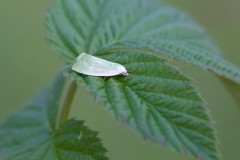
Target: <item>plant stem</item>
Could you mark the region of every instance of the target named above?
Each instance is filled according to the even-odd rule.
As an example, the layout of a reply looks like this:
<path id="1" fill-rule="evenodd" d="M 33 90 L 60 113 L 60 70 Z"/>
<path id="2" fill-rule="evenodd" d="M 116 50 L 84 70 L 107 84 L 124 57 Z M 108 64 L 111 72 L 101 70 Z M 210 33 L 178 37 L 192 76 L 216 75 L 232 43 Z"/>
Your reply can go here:
<path id="1" fill-rule="evenodd" d="M 235 99 L 238 106 L 239 108 L 240 106 L 240 85 L 232 81 L 225 78 L 221 78 L 221 79 L 224 84 L 226 88 L 227 89 L 228 89 L 234 99 Z"/>
<path id="2" fill-rule="evenodd" d="M 77 84 L 74 80 L 70 85 L 70 86 L 67 93 L 66 97 L 64 101 L 61 109 L 60 112 L 58 120 L 58 126 L 65 122 L 68 118 L 71 107 L 72 102 L 76 91 L 77 89 Z"/>

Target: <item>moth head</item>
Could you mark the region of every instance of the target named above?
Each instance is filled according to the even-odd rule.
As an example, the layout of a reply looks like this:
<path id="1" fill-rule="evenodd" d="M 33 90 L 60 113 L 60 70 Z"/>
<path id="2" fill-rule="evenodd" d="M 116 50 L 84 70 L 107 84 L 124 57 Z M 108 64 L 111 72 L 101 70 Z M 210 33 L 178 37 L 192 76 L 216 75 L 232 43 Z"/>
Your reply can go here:
<path id="1" fill-rule="evenodd" d="M 128 76 L 129 74 L 127 71 L 122 73 L 121 74 L 121 75 Z"/>

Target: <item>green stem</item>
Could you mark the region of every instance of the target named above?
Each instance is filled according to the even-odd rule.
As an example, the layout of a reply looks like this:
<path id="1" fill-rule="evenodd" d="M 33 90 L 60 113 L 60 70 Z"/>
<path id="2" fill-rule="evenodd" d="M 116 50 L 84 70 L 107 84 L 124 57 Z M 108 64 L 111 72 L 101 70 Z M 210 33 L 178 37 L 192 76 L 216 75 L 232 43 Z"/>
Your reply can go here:
<path id="1" fill-rule="evenodd" d="M 77 89 L 77 84 L 74 80 L 70 85 L 70 86 L 67 93 L 66 97 L 63 103 L 62 107 L 60 111 L 58 122 L 58 126 L 65 122 L 68 118 L 70 112 L 71 106 L 75 93 Z"/>
<path id="2" fill-rule="evenodd" d="M 226 88 L 227 89 L 228 89 L 234 99 L 235 99 L 238 106 L 239 108 L 240 106 L 240 85 L 232 81 L 225 78 L 221 78 L 221 79 L 224 84 Z"/>

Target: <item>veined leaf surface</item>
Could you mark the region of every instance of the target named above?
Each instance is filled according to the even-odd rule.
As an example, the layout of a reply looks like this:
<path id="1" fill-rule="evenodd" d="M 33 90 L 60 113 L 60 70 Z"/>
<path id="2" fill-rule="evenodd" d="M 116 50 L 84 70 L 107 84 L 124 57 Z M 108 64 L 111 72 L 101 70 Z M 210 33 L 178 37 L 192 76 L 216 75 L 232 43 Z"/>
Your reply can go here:
<path id="1" fill-rule="evenodd" d="M 153 54 L 159 54 L 177 59 L 187 63 L 196 65 L 206 70 L 212 71 L 220 76 L 223 76 L 240 84 L 240 68 L 224 59 L 220 54 L 219 50 L 212 42 L 204 30 L 191 18 L 185 13 L 181 11 L 163 4 L 156 0 L 68 0 L 55 0 L 49 9 L 46 20 L 47 33 L 47 37 L 65 60 L 71 63 L 82 51 L 91 54 L 96 54 L 112 51 L 134 50 L 143 51 L 147 51 Z"/>
<path id="2" fill-rule="evenodd" d="M 207 112 L 206 105 L 192 85 L 190 80 L 176 69 L 166 65 L 164 60 L 150 54 L 146 54 L 145 52 L 132 52 L 127 51 L 123 52 L 105 53 L 97 56 L 101 58 L 124 65 L 128 71 L 129 76 L 118 76 L 102 78 L 79 74 L 71 70 L 71 66 L 65 69 L 65 74 L 77 81 L 79 85 L 86 84 L 96 100 L 102 102 L 105 108 L 111 112 L 117 120 L 135 129 L 146 139 L 148 139 L 154 142 L 164 144 L 180 152 L 186 152 L 190 153 L 196 157 L 208 160 L 214 160 L 218 159 L 216 148 L 216 140 L 212 123 Z"/>
<path id="3" fill-rule="evenodd" d="M 0 124 L 0 134 L 1 138 L 0 145 L 0 158 L 3 158 L 7 160 L 84 160 L 106 160 L 105 154 L 107 150 L 102 145 L 101 140 L 97 137 L 97 133 L 89 129 L 83 125 L 83 121 L 71 120 L 67 121 L 58 128 L 56 127 L 57 121 L 57 115 L 60 103 L 60 99 L 64 83 L 62 76 L 57 78 L 53 85 L 42 92 L 30 103 L 23 109 L 17 113 L 11 116 L 4 122 Z"/>

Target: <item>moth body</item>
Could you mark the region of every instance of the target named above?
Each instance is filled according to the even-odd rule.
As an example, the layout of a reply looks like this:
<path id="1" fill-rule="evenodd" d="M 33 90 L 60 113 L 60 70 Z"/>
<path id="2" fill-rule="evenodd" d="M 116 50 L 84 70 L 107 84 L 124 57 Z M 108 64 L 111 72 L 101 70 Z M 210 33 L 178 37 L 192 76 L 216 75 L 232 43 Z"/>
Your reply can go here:
<path id="1" fill-rule="evenodd" d="M 126 69 L 123 65 L 105 60 L 91 55 L 85 53 L 81 53 L 77 58 L 75 62 L 72 67 L 72 71 L 73 70 L 79 73 L 92 76 L 108 77 L 110 76 L 123 75 L 127 76 L 128 74 L 127 70 Z"/>

